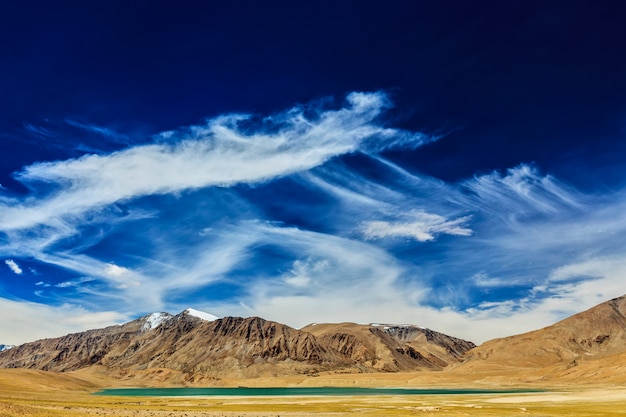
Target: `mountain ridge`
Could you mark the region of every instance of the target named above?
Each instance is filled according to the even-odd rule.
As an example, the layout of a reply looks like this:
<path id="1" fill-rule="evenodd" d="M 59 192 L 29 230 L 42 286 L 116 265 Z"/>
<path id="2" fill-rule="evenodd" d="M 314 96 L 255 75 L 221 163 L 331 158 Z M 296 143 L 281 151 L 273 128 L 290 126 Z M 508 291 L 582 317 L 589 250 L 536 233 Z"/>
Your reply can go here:
<path id="1" fill-rule="evenodd" d="M 585 382 L 626 383 L 626 295 L 605 302 L 543 328 L 525 333 L 487 341 L 481 346 L 416 325 L 336 323 L 316 323 L 297 329 L 258 317 L 229 317 L 215 318 L 187 310 L 178 314 L 154 313 L 124 324 L 27 343 L 0 353 L 0 367 L 65 372 L 84 372 L 116 379 L 135 380 L 142 384 L 152 381 L 156 383 L 212 384 L 231 378 L 294 376 L 308 377 L 333 374 L 394 373 L 416 372 L 422 379 L 428 373 L 430 380 L 459 379 L 501 384 L 525 384 L 568 383 L 585 378 Z"/>
<path id="2" fill-rule="evenodd" d="M 121 370 L 144 371 L 152 369 L 168 369 L 202 377 L 308 374 L 314 375 L 323 372 L 391 372 L 421 370 L 440 370 L 459 359 L 462 353 L 473 347 L 473 343 L 416 326 L 383 327 L 374 325 L 343 324 L 343 333 L 333 335 L 328 332 L 331 327 L 321 325 L 313 332 L 304 329 L 295 329 L 283 324 L 256 317 L 216 317 L 190 308 L 176 315 L 162 312 L 150 314 L 127 323 L 23 344 L 0 355 L 0 367 L 37 369 L 46 371 L 71 372 L 100 365 L 114 374 Z M 357 350 L 362 350 L 364 356 L 352 355 Z M 328 331 L 319 333 L 325 327 Z"/>
<path id="3" fill-rule="evenodd" d="M 583 360 L 587 357 L 601 358 L 626 351 L 626 296 L 617 297 L 559 321 L 543 328 L 520 334 L 487 341 L 466 354 L 463 361 L 479 360 L 506 361 L 510 364 L 512 358 L 525 357 L 529 365 L 543 366 L 547 363 L 566 362 L 573 365 L 575 360 Z M 503 345 L 507 347 L 505 355 Z"/>
<path id="4" fill-rule="evenodd" d="M 465 353 L 459 362 L 451 367 L 450 371 L 457 374 L 483 375 L 483 379 L 512 380 L 511 375 L 525 383 L 553 381 L 568 383 L 584 379 L 588 383 L 594 381 L 616 383 L 626 383 L 626 294 L 604 302 L 545 327 L 521 334 L 490 340 Z"/>

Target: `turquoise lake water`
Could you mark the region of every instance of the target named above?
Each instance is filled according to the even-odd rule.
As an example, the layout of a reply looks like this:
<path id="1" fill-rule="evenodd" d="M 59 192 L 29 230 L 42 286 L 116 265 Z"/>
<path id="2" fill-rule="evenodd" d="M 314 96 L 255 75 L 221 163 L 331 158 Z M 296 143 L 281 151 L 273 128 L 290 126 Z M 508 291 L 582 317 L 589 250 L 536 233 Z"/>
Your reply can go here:
<path id="1" fill-rule="evenodd" d="M 398 388 L 365 388 L 343 387 L 319 387 L 263 388 L 253 388 L 245 387 L 221 388 L 132 388 L 108 389 L 97 392 L 96 395 L 113 396 L 147 396 L 170 397 L 195 396 L 356 396 L 379 395 L 425 395 L 492 394 L 524 393 L 541 392 L 537 390 L 492 390 L 470 389 L 420 389 Z"/>

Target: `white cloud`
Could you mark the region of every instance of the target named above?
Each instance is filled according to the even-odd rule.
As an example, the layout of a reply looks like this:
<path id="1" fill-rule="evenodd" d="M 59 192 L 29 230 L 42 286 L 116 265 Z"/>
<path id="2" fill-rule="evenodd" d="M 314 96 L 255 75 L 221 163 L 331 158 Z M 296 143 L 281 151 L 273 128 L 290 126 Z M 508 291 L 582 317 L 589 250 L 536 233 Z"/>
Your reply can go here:
<path id="1" fill-rule="evenodd" d="M 564 210 L 570 210 L 582 207 L 584 196 L 580 193 L 549 175 L 541 175 L 535 166 L 523 164 L 514 168 L 508 169 L 505 175 L 495 172 L 486 175 L 478 176 L 461 184 L 463 192 L 456 197 L 466 204 L 478 207 L 494 215 L 511 220 L 519 220 L 524 216 L 542 214 L 557 215 Z"/>
<path id="2" fill-rule="evenodd" d="M 108 275 L 117 278 L 121 277 L 130 273 L 130 271 L 126 268 L 113 264 L 106 264 L 104 272 Z"/>
<path id="3" fill-rule="evenodd" d="M 269 225 L 259 225 L 259 231 L 264 234 L 264 241 L 278 246 L 283 250 L 289 251 L 298 258 L 286 274 L 255 281 L 248 285 L 248 295 L 242 302 L 251 309 L 248 313 L 283 322 L 298 327 L 311 322 L 346 320 L 356 321 L 392 319 L 403 314 L 397 310 L 393 310 L 390 306 L 416 305 L 426 290 L 418 284 L 405 285 L 401 278 L 406 271 L 404 266 L 385 251 L 367 243 L 293 228 L 280 228 Z M 363 306 L 377 306 L 370 309 Z"/>
<path id="4" fill-rule="evenodd" d="M 295 287 L 301 287 L 303 288 L 308 286 L 311 280 L 308 276 L 298 275 L 293 275 L 295 276 L 291 276 L 284 278 L 285 282 Z"/>
<path id="5" fill-rule="evenodd" d="M 328 260 L 320 260 L 316 261 L 311 259 L 294 261 L 292 268 L 285 277 L 284 280 L 287 284 L 297 287 L 303 288 L 308 287 L 312 280 L 311 276 L 316 276 L 325 273 L 333 273 L 329 271 L 330 263 Z"/>
<path id="6" fill-rule="evenodd" d="M 434 240 L 437 235 L 442 234 L 461 236 L 471 236 L 472 230 L 463 226 L 470 220 L 469 216 L 448 220 L 444 217 L 436 214 L 427 213 L 422 210 L 413 210 L 404 217 L 411 218 L 412 221 L 406 222 L 369 221 L 363 224 L 362 229 L 363 234 L 366 239 L 373 239 L 391 237 L 405 237 L 414 239 L 423 242 Z"/>
<path id="7" fill-rule="evenodd" d="M 55 284 L 54 286 L 58 288 L 68 288 L 80 286 L 81 284 L 89 282 L 94 281 L 94 279 L 90 277 L 84 277 L 82 278 L 70 281 L 66 281 Z M 35 284 L 38 285 L 42 285 L 39 283 Z M 48 286 L 50 285 L 45 285 Z"/>
<path id="8" fill-rule="evenodd" d="M 501 278 L 493 277 L 489 276 L 486 272 L 480 272 L 472 275 L 470 279 L 472 283 L 478 287 L 487 288 L 494 288 L 501 287 L 499 288 L 505 287 L 510 284 L 510 283 L 505 280 Z"/>
<path id="9" fill-rule="evenodd" d="M 479 341 L 497 337 L 502 337 L 538 329 L 595 306 L 610 299 L 626 294 L 626 253 L 619 257 L 592 258 L 586 261 L 564 265 L 553 270 L 547 278 L 524 298 L 481 303 L 462 314 L 470 330 L 476 334 Z"/>
<path id="10" fill-rule="evenodd" d="M 15 261 L 11 259 L 7 259 L 6 261 L 5 259 L 5 264 L 10 268 L 12 272 L 18 275 L 19 275 L 23 274 L 23 270 L 20 267 Z"/>
<path id="11" fill-rule="evenodd" d="M 626 294 L 626 253 L 619 256 L 597 257 L 586 260 L 564 265 L 552 271 L 546 284 L 540 289 L 544 292 L 558 297 L 564 308 L 568 306 L 570 311 L 581 306 L 590 307 L 607 299 Z"/>
<path id="12" fill-rule="evenodd" d="M 11 300 L 0 298 L 0 308 L 3 318 L 0 322 L 0 334 L 3 338 L 2 343 L 9 344 L 19 344 L 44 338 L 56 337 L 70 333 L 103 327 L 128 321 L 132 318 L 116 311 L 89 311 L 80 306 L 67 304 L 59 306 L 51 306 L 38 303 Z"/>
<path id="13" fill-rule="evenodd" d="M 29 228 L 39 225 L 58 227 L 69 218 L 102 206 L 147 195 L 170 193 L 210 186 L 227 187 L 235 184 L 259 182 L 313 168 L 338 155 L 354 152 L 367 140 L 385 146 L 397 136 L 406 133 L 377 126 L 374 122 L 385 106 L 385 95 L 377 93 L 353 93 L 347 96 L 347 107 L 337 110 L 320 110 L 315 118 L 307 119 L 300 108 L 266 119 L 274 126 L 272 130 L 251 133 L 240 125 L 247 120 L 247 116 L 229 115 L 210 120 L 203 126 L 198 126 L 169 134 L 178 140 L 175 144 L 155 144 L 133 147 L 106 155 L 88 155 L 77 159 L 40 163 L 28 166 L 16 178 L 46 192 L 45 188 L 57 189 L 46 196 L 19 201 L 3 200 L 0 204 L 0 231 Z M 413 141 L 420 145 L 429 138 L 413 134 Z"/>
<path id="14" fill-rule="evenodd" d="M 72 285 L 80 289 L 83 303 L 87 304 L 90 299 L 96 298 L 111 308 L 115 307 L 121 310 L 128 311 L 127 305 L 132 305 L 134 309 L 141 310 L 146 308 L 150 310 L 161 305 L 161 300 L 158 286 L 151 285 L 153 278 L 136 271 L 110 263 L 105 263 L 89 256 L 69 253 L 47 254 L 43 253 L 38 257 L 43 262 L 77 272 L 85 276 L 73 281 L 78 284 L 99 280 L 107 285 L 97 290 L 89 286 Z"/>

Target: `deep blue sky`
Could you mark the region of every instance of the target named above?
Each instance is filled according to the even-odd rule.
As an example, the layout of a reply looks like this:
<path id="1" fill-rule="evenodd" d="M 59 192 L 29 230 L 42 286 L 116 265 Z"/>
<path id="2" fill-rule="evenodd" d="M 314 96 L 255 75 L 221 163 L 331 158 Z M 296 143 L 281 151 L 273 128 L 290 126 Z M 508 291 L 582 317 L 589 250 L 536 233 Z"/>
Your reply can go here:
<path id="1" fill-rule="evenodd" d="M 209 2 L 1 2 L 0 11 L 0 305 L 7 319 L 0 327 L 0 343 L 14 343 L 122 321 L 158 310 L 177 312 L 190 306 L 218 315 L 258 315 L 299 327 L 311 321 L 411 322 L 477 341 L 539 327 L 626 291 L 626 174 L 626 3 L 619 1 L 464 1 Z M 55 318 L 55 326 L 37 326 L 45 318 Z"/>

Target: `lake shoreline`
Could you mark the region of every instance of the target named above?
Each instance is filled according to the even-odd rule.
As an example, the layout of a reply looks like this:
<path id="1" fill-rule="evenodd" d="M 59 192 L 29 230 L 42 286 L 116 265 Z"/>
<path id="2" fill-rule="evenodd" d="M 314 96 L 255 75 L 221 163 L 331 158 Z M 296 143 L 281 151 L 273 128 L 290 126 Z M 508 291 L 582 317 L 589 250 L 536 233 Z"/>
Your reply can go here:
<path id="1" fill-rule="evenodd" d="M 228 397 L 326 397 L 349 396 L 419 396 L 442 395 L 489 395 L 522 394 L 545 392 L 545 390 L 531 389 L 493 389 L 459 388 L 452 389 L 432 388 L 428 389 L 420 388 L 398 388 L 394 387 L 386 388 L 336 387 L 326 386 L 328 387 L 217 387 L 195 388 L 121 388 L 105 389 L 92 394 L 100 396 L 138 397 Z"/>

